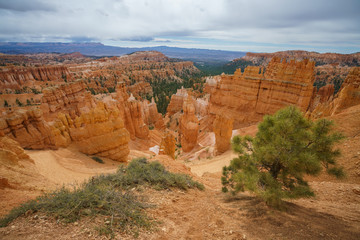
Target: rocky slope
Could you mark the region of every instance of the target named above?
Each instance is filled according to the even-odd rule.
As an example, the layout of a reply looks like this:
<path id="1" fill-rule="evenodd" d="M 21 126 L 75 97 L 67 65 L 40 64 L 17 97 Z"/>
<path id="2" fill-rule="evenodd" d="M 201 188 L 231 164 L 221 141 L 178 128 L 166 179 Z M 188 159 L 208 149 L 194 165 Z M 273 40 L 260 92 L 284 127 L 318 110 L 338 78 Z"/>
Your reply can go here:
<path id="1" fill-rule="evenodd" d="M 312 108 L 313 109 L 310 113 L 311 116 L 315 118 L 330 116 L 339 113 L 344 110 L 352 106 L 360 104 L 360 67 L 353 67 L 350 71 L 347 77 L 341 87 L 340 91 L 334 96 L 332 96 L 333 89 L 332 85 L 328 85 L 320 89 L 315 97 L 315 101 L 313 101 Z"/>

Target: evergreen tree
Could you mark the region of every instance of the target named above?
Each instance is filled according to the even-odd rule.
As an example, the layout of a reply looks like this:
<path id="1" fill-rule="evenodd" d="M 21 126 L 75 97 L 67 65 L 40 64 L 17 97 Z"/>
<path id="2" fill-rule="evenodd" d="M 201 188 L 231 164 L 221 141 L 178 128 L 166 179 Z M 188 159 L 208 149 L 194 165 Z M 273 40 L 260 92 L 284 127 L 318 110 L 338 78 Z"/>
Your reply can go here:
<path id="1" fill-rule="evenodd" d="M 239 157 L 233 159 L 228 167 L 224 166 L 222 179 L 223 189 L 223 193 L 229 190 L 233 193 L 241 191 L 248 190 L 260 197 L 269 205 L 275 207 L 282 207 L 282 199 L 291 198 L 309 197 L 314 195 L 308 184 L 303 178 L 305 174 L 312 175 L 318 175 L 324 167 L 329 174 L 333 174 L 337 177 L 343 177 L 344 175 L 342 168 L 337 166 L 335 160 L 340 154 L 339 150 L 334 148 L 334 144 L 344 137 L 339 133 L 332 131 L 333 122 L 325 119 L 321 119 L 314 122 L 305 118 L 295 106 L 291 106 L 281 110 L 272 116 L 265 116 L 263 121 L 258 126 L 258 132 L 254 138 L 247 136 L 243 137 L 239 136 L 234 137 L 232 141 L 234 151 L 239 153 Z"/>
<path id="2" fill-rule="evenodd" d="M 17 97 L 16 100 L 17 105 L 21 107 L 23 105 Z"/>

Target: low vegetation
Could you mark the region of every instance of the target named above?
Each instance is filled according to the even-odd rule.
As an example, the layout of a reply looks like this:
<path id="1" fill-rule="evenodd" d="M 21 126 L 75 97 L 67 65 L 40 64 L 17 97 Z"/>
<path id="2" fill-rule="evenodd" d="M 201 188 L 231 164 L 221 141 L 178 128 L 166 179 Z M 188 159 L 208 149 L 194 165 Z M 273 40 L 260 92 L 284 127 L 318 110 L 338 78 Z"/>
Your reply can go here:
<path id="1" fill-rule="evenodd" d="M 341 167 L 337 166 L 336 159 L 340 154 L 339 150 L 334 148 L 334 144 L 343 138 L 341 134 L 332 131 L 333 123 L 325 119 L 321 119 L 314 122 L 305 118 L 300 111 L 296 107 L 292 106 L 279 111 L 272 116 L 266 116 L 263 121 L 258 126 L 258 132 L 256 137 L 245 136 L 245 137 L 238 136 L 233 139 L 233 150 L 238 153 L 239 157 L 232 160 L 229 166 L 223 168 L 222 184 L 224 193 L 230 190 L 233 194 L 240 191 L 248 190 L 254 193 L 261 198 L 269 205 L 278 208 L 284 207 L 282 199 L 290 199 L 315 196 L 308 183 L 304 179 L 304 175 L 316 175 L 320 173 L 322 169 L 326 169 L 328 173 L 340 177 L 344 177 L 344 173 Z"/>
<path id="2" fill-rule="evenodd" d="M 96 156 L 93 156 L 92 159 L 99 163 L 104 164 L 104 161 L 100 158 Z"/>
<path id="3" fill-rule="evenodd" d="M 241 68 L 242 73 L 246 67 L 249 66 L 254 66 L 254 62 L 248 61 L 242 59 L 238 59 L 235 61 L 226 62 L 222 61 L 204 62 L 197 62 L 196 61 L 195 66 L 202 71 L 205 75 L 210 76 L 219 75 L 223 73 L 228 74 L 232 74 L 237 70 L 235 69 Z"/>
<path id="4" fill-rule="evenodd" d="M 115 229 L 137 233 L 140 228 L 149 229 L 154 225 L 155 221 L 147 216 L 144 209 L 150 206 L 150 205 L 142 201 L 140 197 L 136 195 L 130 190 L 139 186 L 151 187 L 159 190 L 173 188 L 178 188 L 184 190 L 191 188 L 204 189 L 203 185 L 193 180 L 187 175 L 170 173 L 158 162 L 149 162 L 144 158 L 140 158 L 132 160 L 127 167 L 121 166 L 116 173 L 94 177 L 90 180 L 82 185 L 71 190 L 64 187 L 58 190 L 43 195 L 34 200 L 29 201 L 14 209 L 4 218 L 0 220 L 0 227 L 6 226 L 12 221 L 18 217 L 30 212 L 42 212 L 65 222 L 74 222 L 84 216 L 91 216 L 100 215 L 111 219 L 111 223 L 98 228 L 99 233 L 113 234 Z"/>

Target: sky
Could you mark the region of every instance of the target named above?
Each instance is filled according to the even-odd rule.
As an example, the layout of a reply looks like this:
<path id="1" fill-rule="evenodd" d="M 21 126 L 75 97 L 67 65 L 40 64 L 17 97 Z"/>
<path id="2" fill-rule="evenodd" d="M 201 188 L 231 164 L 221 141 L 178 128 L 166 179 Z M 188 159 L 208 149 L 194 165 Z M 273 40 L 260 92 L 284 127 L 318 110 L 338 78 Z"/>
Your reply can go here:
<path id="1" fill-rule="evenodd" d="M 305 50 L 310 51 L 348 53 L 360 52 L 360 0 L 0 0 L 0 41 L 23 42 L 99 42 L 109 45 L 125 47 L 164 46 L 258 52 L 271 52 L 287 50 Z"/>

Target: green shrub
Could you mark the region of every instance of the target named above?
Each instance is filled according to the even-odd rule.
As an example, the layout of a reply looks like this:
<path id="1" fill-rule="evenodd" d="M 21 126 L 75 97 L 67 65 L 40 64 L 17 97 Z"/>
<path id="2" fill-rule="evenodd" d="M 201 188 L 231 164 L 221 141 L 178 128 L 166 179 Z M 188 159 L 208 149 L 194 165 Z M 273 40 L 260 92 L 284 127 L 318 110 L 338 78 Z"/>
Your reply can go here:
<path id="1" fill-rule="evenodd" d="M 83 216 L 92 215 L 112 216 L 115 220 L 112 226 L 125 230 L 127 226 L 134 227 L 143 227 L 147 228 L 151 226 L 151 221 L 142 210 L 147 206 L 143 203 L 139 202 L 135 196 L 128 192 L 119 191 L 110 185 L 98 184 L 94 184 L 90 181 L 82 186 L 71 191 L 65 188 L 64 187 L 54 192 L 41 196 L 36 199 L 23 204 L 19 207 L 12 210 L 8 216 L 0 220 L 0 228 L 5 226 L 14 219 L 22 215 L 28 211 L 37 212 L 44 212 L 58 219 L 62 219 L 66 222 L 74 222 Z"/>
<path id="2" fill-rule="evenodd" d="M 93 156 L 92 159 L 99 163 L 104 164 L 104 161 L 100 158 L 96 156 Z"/>
<path id="3" fill-rule="evenodd" d="M 156 189 L 162 189 L 177 188 L 181 189 L 186 190 L 190 188 L 197 188 L 201 190 L 205 189 L 203 185 L 195 181 L 189 176 L 185 174 L 180 174 L 172 173 L 166 170 L 165 167 L 158 162 L 157 161 L 149 163 L 146 158 L 138 158 L 131 161 L 127 167 L 121 166 L 118 170 L 116 174 L 108 175 L 103 175 L 99 176 L 96 180 L 106 184 L 112 183 L 115 187 L 119 187 L 123 189 L 127 189 L 135 187 L 138 185 L 147 185 L 152 187 Z"/>
<path id="4" fill-rule="evenodd" d="M 21 107 L 22 105 L 23 107 L 23 105 L 17 97 L 16 100 L 16 104 Z"/>
<path id="5" fill-rule="evenodd" d="M 281 110 L 272 116 L 265 116 L 263 121 L 258 126 L 258 132 L 255 138 L 248 136 L 243 137 L 239 136 L 234 137 L 232 141 L 234 151 L 238 153 L 239 157 L 232 160 L 229 166 L 223 168 L 222 184 L 224 193 L 229 190 L 233 193 L 246 190 L 253 192 L 265 201 L 268 205 L 282 209 L 282 199 L 306 197 L 315 196 L 308 184 L 304 179 L 304 175 L 318 175 L 324 167 L 329 173 L 342 178 L 344 174 L 342 167 L 337 166 L 336 159 L 340 154 L 339 150 L 334 148 L 335 143 L 343 138 L 341 134 L 332 131 L 333 122 L 325 119 L 320 119 L 314 122 L 305 118 L 299 110 L 295 107 L 291 106 Z"/>

